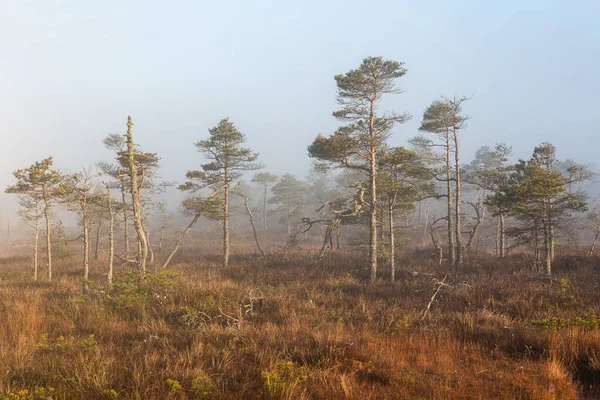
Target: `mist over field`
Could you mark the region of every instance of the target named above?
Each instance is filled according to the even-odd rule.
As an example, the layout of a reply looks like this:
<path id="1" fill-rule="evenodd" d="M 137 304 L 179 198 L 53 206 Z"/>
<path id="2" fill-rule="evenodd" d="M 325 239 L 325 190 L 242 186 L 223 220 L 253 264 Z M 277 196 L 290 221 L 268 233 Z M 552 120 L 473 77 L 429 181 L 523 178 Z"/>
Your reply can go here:
<path id="1" fill-rule="evenodd" d="M 0 15 L 0 189 L 0 400 L 85 399 L 591 399 L 600 397 L 600 304 L 597 291 L 600 280 L 600 171 L 597 165 L 600 50 L 599 3 L 593 1 L 417 2 L 382 0 L 370 1 L 144 1 L 18 0 L 3 3 Z"/>

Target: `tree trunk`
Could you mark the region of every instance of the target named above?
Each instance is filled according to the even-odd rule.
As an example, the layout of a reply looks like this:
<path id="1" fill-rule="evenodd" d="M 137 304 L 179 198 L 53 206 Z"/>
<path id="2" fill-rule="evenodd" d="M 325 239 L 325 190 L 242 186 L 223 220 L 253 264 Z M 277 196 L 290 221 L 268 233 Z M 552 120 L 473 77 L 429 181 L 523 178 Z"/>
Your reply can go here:
<path id="1" fill-rule="evenodd" d="M 102 223 L 100 218 L 97 223 L 96 236 L 95 249 L 94 256 L 94 260 L 98 260 L 99 258 L 100 243 L 101 229 Z"/>
<path id="2" fill-rule="evenodd" d="M 506 256 L 506 245 L 505 240 L 506 236 L 505 229 L 505 215 L 501 213 L 500 218 L 500 257 L 503 258 Z"/>
<path id="3" fill-rule="evenodd" d="M 240 195 L 244 200 L 244 204 L 249 217 L 253 232 L 254 239 L 258 249 L 262 256 L 266 256 L 260 245 L 255 225 L 254 220 L 253 214 L 249 206 L 248 197 L 240 193 Z"/>
<path id="4" fill-rule="evenodd" d="M 158 251 L 157 251 L 159 255 L 162 255 L 163 246 L 164 236 L 164 227 L 160 229 L 159 242 L 158 247 Z"/>
<path id="5" fill-rule="evenodd" d="M 459 147 L 457 130 L 454 127 L 453 131 L 455 163 L 456 193 L 455 203 L 456 217 L 455 225 L 456 237 L 456 265 L 458 266 L 462 265 L 463 261 L 462 233 L 461 212 L 461 176 L 459 158 Z"/>
<path id="6" fill-rule="evenodd" d="M 186 228 L 176 243 L 174 247 L 171 252 L 166 259 L 163 264 L 162 267 L 164 269 L 167 267 L 170 262 L 172 258 L 176 253 L 181 245 L 184 241 L 187 235 L 188 235 L 192 228 L 201 216 L 201 214 L 197 213 L 194 217 L 190 223 Z"/>
<path id="7" fill-rule="evenodd" d="M 600 236 L 600 230 L 595 231 L 595 235 L 589 250 L 588 252 L 588 256 L 590 256 L 594 255 L 596 245 Z"/>
<path id="8" fill-rule="evenodd" d="M 551 264 L 552 260 L 551 255 L 551 238 L 549 221 L 548 210 L 548 205 L 545 199 L 543 202 L 543 213 L 544 219 L 543 217 L 544 239 L 544 246 L 545 266 L 547 275 L 551 277 Z"/>
<path id="9" fill-rule="evenodd" d="M 121 178 L 121 191 L 123 206 L 123 219 L 124 233 L 125 251 L 125 255 L 127 259 L 130 253 L 129 234 L 128 226 L 127 209 L 126 196 L 125 183 L 124 178 Z"/>
<path id="10" fill-rule="evenodd" d="M 39 213 L 39 207 L 37 203 L 36 206 L 35 225 L 34 248 L 34 254 L 33 258 L 34 270 L 34 280 L 37 281 L 38 277 L 38 260 L 39 238 L 40 234 L 39 221 L 40 218 Z"/>
<path id="11" fill-rule="evenodd" d="M 142 223 L 141 206 L 140 196 L 138 184 L 138 177 L 137 168 L 135 162 L 135 152 L 131 129 L 133 125 L 131 117 L 128 117 L 127 125 L 128 129 L 126 134 L 127 140 L 128 162 L 129 166 L 132 201 L 134 224 L 138 239 L 138 245 L 139 253 L 137 257 L 138 266 L 143 277 L 146 271 L 147 247 L 147 242 Z"/>
<path id="12" fill-rule="evenodd" d="M 229 263 L 229 252 L 230 248 L 229 239 L 229 178 L 228 174 L 229 170 L 225 169 L 224 176 L 224 204 L 223 208 L 224 212 L 223 219 L 223 266 L 227 267 Z"/>
<path id="13" fill-rule="evenodd" d="M 500 224 L 500 216 L 498 216 L 497 219 L 496 233 L 495 250 L 495 255 L 496 257 L 500 257 L 500 229 L 501 231 Z"/>
<path id="14" fill-rule="evenodd" d="M 389 215 L 389 231 L 390 253 L 390 265 L 391 281 L 394 282 L 395 280 L 395 243 L 394 220 L 394 214 L 393 216 L 394 207 L 393 203 L 390 203 L 388 211 Z"/>
<path id="15" fill-rule="evenodd" d="M 268 230 L 267 211 L 267 195 L 268 185 L 266 184 L 264 185 L 263 200 L 263 227 L 266 232 Z"/>
<path id="16" fill-rule="evenodd" d="M 87 215 L 87 202 L 85 198 L 84 198 L 82 206 L 82 213 L 83 235 L 83 272 L 82 291 L 83 295 L 88 295 L 89 291 L 89 246 L 89 229 Z"/>
<path id="17" fill-rule="evenodd" d="M 113 278 L 114 250 L 114 211 L 112 207 L 111 194 L 109 185 L 107 183 L 107 199 L 109 214 L 109 243 L 108 266 L 108 272 L 107 276 L 108 284 L 111 285 Z"/>
<path id="18" fill-rule="evenodd" d="M 147 239 L 147 244 L 148 258 L 148 265 L 153 265 L 154 261 L 154 250 L 153 252 L 150 236 L 150 232 L 147 230 L 145 230 L 145 234 Z"/>
<path id="19" fill-rule="evenodd" d="M 448 246 L 449 250 L 448 255 L 450 265 L 454 264 L 456 256 L 455 235 L 454 223 L 453 212 L 454 214 L 453 205 L 452 180 L 451 154 L 449 130 L 446 133 L 446 170 L 447 190 L 448 228 Z"/>
<path id="20" fill-rule="evenodd" d="M 377 278 L 377 258 L 378 254 L 377 245 L 377 206 L 376 179 L 377 175 L 376 164 L 376 152 L 377 150 L 375 132 L 375 102 L 378 97 L 376 93 L 374 97 L 371 101 L 370 108 L 369 128 L 370 140 L 369 159 L 370 163 L 369 168 L 370 190 L 371 199 L 370 210 L 370 233 L 369 252 L 370 278 L 371 282 L 375 282 Z"/>
<path id="21" fill-rule="evenodd" d="M 51 240 L 50 213 L 50 209 L 48 194 L 44 187 L 44 214 L 46 229 L 46 239 L 47 251 L 48 273 L 48 280 L 51 281 L 52 279 L 52 261 Z"/>

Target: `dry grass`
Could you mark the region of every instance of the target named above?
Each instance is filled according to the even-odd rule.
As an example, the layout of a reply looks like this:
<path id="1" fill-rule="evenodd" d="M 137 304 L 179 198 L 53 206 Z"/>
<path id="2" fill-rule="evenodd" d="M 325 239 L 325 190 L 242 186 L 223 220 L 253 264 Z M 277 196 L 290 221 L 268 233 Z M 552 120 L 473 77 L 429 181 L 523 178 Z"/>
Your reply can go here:
<path id="1" fill-rule="evenodd" d="M 501 263 L 486 258 L 474 258 L 458 273 L 437 266 L 424 254 L 414 253 L 401 260 L 400 280 L 394 284 L 384 280 L 368 285 L 361 258 L 342 252 L 317 263 L 306 254 L 274 254 L 267 257 L 234 257 L 231 268 L 220 269 L 216 258 L 199 256 L 189 249 L 172 263 L 173 274 L 156 272 L 141 283 L 130 270 L 118 270 L 114 288 L 105 287 L 102 261 L 93 266 L 91 296 L 81 297 L 77 260 L 59 261 L 54 282 L 31 282 L 28 276 L 29 261 L 19 258 L 0 260 L 0 393 L 7 398 L 99 399 L 270 398 L 301 399 L 367 398 L 466 399 L 572 399 L 587 395 L 594 398 L 594 380 L 600 376 L 600 329 L 584 325 L 557 328 L 531 322 L 553 318 L 568 322 L 599 312 L 597 259 L 583 259 L 576 268 L 557 261 L 557 278 L 553 283 L 526 268 L 526 259 L 516 256 Z M 419 320 L 436 287 L 432 279 L 447 275 L 451 286 L 442 289 L 426 319 Z"/>

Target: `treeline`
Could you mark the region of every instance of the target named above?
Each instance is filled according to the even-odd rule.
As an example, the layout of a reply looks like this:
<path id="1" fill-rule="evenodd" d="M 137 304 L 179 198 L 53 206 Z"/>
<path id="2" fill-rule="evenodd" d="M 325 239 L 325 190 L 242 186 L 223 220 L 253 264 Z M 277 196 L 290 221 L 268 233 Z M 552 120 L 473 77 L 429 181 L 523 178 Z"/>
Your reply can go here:
<path id="1" fill-rule="evenodd" d="M 589 209 L 581 185 L 593 176 L 589 168 L 571 161 L 558 161 L 555 147 L 546 142 L 536 146 L 529 160 L 511 161 L 511 146 L 502 143 L 481 148 L 468 165 L 461 161 L 460 144 L 468 130 L 463 107 L 470 98 L 457 96 L 436 98 L 423 113 L 419 134 L 409 141 L 407 147 L 394 147 L 387 144 L 395 126 L 413 118 L 409 113 L 381 109 L 384 98 L 402 93 L 396 82 L 407 73 L 402 63 L 374 57 L 365 59 L 359 67 L 336 77 L 338 110 L 332 115 L 342 123 L 330 136 L 318 135 L 308 147 L 308 156 L 315 160 L 309 183 L 288 174 L 279 177 L 269 172 L 257 172 L 264 168 L 258 153 L 246 147 L 246 136 L 230 121 L 224 118 L 194 145 L 205 161 L 200 168 L 188 171 L 179 189 L 189 194 L 180 206 L 190 220 L 167 254 L 161 260 L 160 267 L 166 268 L 196 223 L 203 217 L 220 223 L 222 227 L 222 265 L 229 265 L 232 205 L 247 216 L 258 252 L 265 256 L 261 235 L 268 230 L 272 214 L 276 215 L 291 243 L 316 226 L 323 226 L 324 237 L 316 258 L 325 257 L 339 242 L 340 226 L 349 225 L 368 230 L 368 264 L 372 282 L 382 275 L 377 265 L 383 262 L 388 266 L 390 279 L 395 280 L 397 250 L 404 244 L 397 236 L 418 230 L 429 237 L 441 263 L 445 261 L 459 268 L 470 250 L 481 245 L 481 230 L 493 227 L 495 256 L 505 257 L 508 251 L 520 247 L 531 249 L 534 266 L 551 274 L 556 244 L 577 217 Z M 94 258 L 98 258 L 99 234 L 104 223 L 108 226 L 107 282 L 112 283 L 114 259 L 136 265 L 142 275 L 155 259 L 151 235 L 158 234 L 158 250 L 162 254 L 164 234 L 171 227 L 164 203 L 155 199 L 174 183 L 161 181 L 158 174 L 159 155 L 143 151 L 134 141 L 133 122 L 129 116 L 126 134 L 109 134 L 103 141 L 105 147 L 114 153 L 114 162 L 101 162 L 78 173 L 67 173 L 56 170 L 51 157 L 14 172 L 16 182 L 5 190 L 18 195 L 19 215 L 34 231 L 34 279 L 39 278 L 38 251 L 42 231 L 45 241 L 48 280 L 52 280 L 52 222 L 55 206 L 61 204 L 79 217 L 83 245 L 82 264 L 83 294 L 87 293 L 92 227 L 97 228 Z M 593 211 L 587 214 L 595 237 L 590 253 L 600 235 L 600 213 Z M 252 172 L 250 183 L 243 181 L 244 176 Z M 116 237 L 123 244 L 115 251 Z"/>

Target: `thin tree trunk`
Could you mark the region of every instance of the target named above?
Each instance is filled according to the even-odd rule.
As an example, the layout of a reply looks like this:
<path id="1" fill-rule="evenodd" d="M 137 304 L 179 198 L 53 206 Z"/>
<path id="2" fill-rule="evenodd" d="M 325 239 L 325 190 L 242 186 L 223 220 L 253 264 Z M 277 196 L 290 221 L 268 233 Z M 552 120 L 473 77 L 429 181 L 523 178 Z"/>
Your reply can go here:
<path id="1" fill-rule="evenodd" d="M 154 261 L 154 251 L 153 251 L 151 242 L 150 233 L 148 230 L 145 230 L 145 234 L 147 239 L 147 243 L 148 261 L 148 265 L 153 265 Z"/>
<path id="2" fill-rule="evenodd" d="M 376 145 L 375 128 L 375 102 L 379 95 L 376 93 L 370 104 L 369 128 L 370 140 L 369 159 L 370 163 L 369 168 L 370 190 L 371 199 L 370 212 L 370 233 L 369 252 L 370 278 L 371 282 L 375 282 L 377 278 L 377 258 L 378 254 L 377 241 L 377 202 L 376 179 L 377 175 L 376 164 L 376 153 L 377 149 Z"/>
<path id="3" fill-rule="evenodd" d="M 108 274 L 107 279 L 109 285 L 112 284 L 113 276 L 114 252 L 114 211 L 112 207 L 112 202 L 110 188 L 107 183 L 107 199 L 109 214 L 109 244 L 108 267 Z"/>
<path id="4" fill-rule="evenodd" d="M 262 256 L 266 256 L 260 245 L 255 225 L 254 220 L 253 214 L 249 206 L 248 197 L 239 192 L 240 196 L 244 199 L 244 204 L 249 217 L 250 222 L 252 227 L 254 239 L 258 249 Z"/>
<path id="5" fill-rule="evenodd" d="M 128 222 L 127 211 L 126 194 L 124 178 L 121 178 L 121 191 L 123 206 L 123 219 L 124 233 L 125 251 L 125 255 L 128 259 L 130 252 L 129 235 Z"/>
<path id="6" fill-rule="evenodd" d="M 505 228 L 505 215 L 501 213 L 500 218 L 500 257 L 503 258 L 506 256 L 506 242 L 505 237 L 506 239 Z"/>
<path id="7" fill-rule="evenodd" d="M 266 232 L 268 229 L 267 210 L 267 195 L 268 185 L 266 184 L 264 185 L 263 200 L 263 227 Z"/>
<path id="8" fill-rule="evenodd" d="M 452 170 L 450 156 L 451 156 L 450 139 L 449 132 L 447 129 L 446 134 L 446 171 L 447 189 L 448 229 L 448 245 L 449 251 L 448 255 L 450 264 L 454 264 L 456 256 L 455 236 L 453 212 L 453 199 L 451 175 Z"/>
<path id="9" fill-rule="evenodd" d="M 589 256 L 591 256 L 594 254 L 596 245 L 600 236 L 600 230 L 595 231 L 595 235 L 589 250 L 588 253 Z"/>
<path id="10" fill-rule="evenodd" d="M 51 236 L 50 217 L 49 202 L 48 195 L 44 187 L 44 214 L 46 229 L 46 239 L 47 251 L 48 273 L 48 280 L 51 281 L 52 279 L 52 261 L 51 240 Z"/>
<path id="11" fill-rule="evenodd" d="M 551 246 L 550 242 L 551 238 L 548 217 L 548 205 L 545 199 L 543 202 L 543 214 L 544 242 L 544 246 L 545 266 L 547 275 L 551 277 L 551 261 L 552 263 L 551 254 Z"/>
<path id="12" fill-rule="evenodd" d="M 497 219 L 496 233 L 495 250 L 495 255 L 496 257 L 500 257 L 500 240 L 501 242 L 500 235 L 500 216 L 498 216 Z"/>
<path id="13" fill-rule="evenodd" d="M 164 236 L 164 227 L 160 229 L 159 241 L 158 248 L 158 254 L 161 255 L 162 255 L 163 246 Z"/>
<path id="14" fill-rule="evenodd" d="M 96 236 L 95 249 L 94 256 L 94 260 L 98 260 L 99 257 L 100 243 L 101 230 L 102 222 L 100 218 L 97 223 Z"/>
<path id="15" fill-rule="evenodd" d="M 229 170 L 225 169 L 224 178 L 225 185 L 224 186 L 224 200 L 223 231 L 223 266 L 227 267 L 229 263 L 229 225 L 229 180 L 228 171 Z"/>
<path id="16" fill-rule="evenodd" d="M 40 232 L 39 223 L 40 218 L 39 211 L 39 206 L 40 205 L 36 204 L 35 226 L 34 249 L 33 263 L 34 265 L 34 280 L 37 281 L 38 277 L 38 261 L 39 241 Z"/>
<path id="17" fill-rule="evenodd" d="M 394 209 L 394 205 L 393 202 L 390 202 L 388 211 L 389 215 L 389 231 L 390 253 L 390 265 L 391 281 L 394 282 L 395 280 L 395 242 L 394 221 L 394 217 L 393 213 Z"/>
<path id="18" fill-rule="evenodd" d="M 147 247 L 147 242 L 142 223 L 141 206 L 139 189 L 138 184 L 138 177 L 137 168 L 135 162 L 135 150 L 131 131 L 133 124 L 130 116 L 128 118 L 127 126 L 128 128 L 126 136 L 127 140 L 128 161 L 130 174 L 130 181 L 134 222 L 135 227 L 138 239 L 138 245 L 139 253 L 137 257 L 138 262 L 138 266 L 143 277 L 146 271 Z"/>
<path id="19" fill-rule="evenodd" d="M 83 272 L 82 291 L 83 295 L 87 295 L 89 292 L 89 246 L 89 229 L 87 215 L 87 202 L 84 196 L 82 207 L 83 240 Z"/>
<path id="20" fill-rule="evenodd" d="M 163 263 L 162 268 L 165 269 L 168 265 L 173 257 L 176 253 L 183 242 L 191 230 L 192 228 L 201 216 L 201 214 L 197 213 L 194 217 L 190 223 L 186 228 L 176 243 L 174 247 L 171 252 Z"/>
<path id="21" fill-rule="evenodd" d="M 461 177 L 459 157 L 459 151 L 458 134 L 455 127 L 453 131 L 455 163 L 456 193 L 455 203 L 456 217 L 455 225 L 456 235 L 456 265 L 460 266 L 463 262 L 462 231 L 461 214 Z"/>

